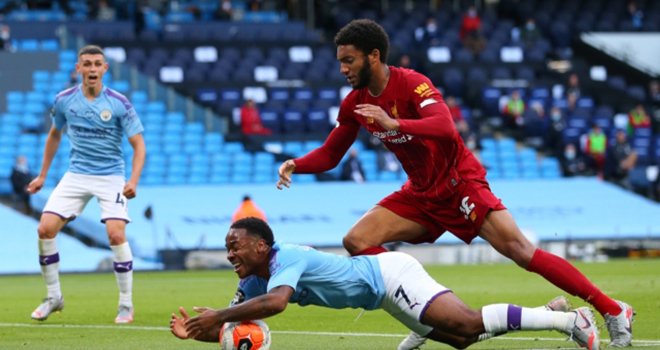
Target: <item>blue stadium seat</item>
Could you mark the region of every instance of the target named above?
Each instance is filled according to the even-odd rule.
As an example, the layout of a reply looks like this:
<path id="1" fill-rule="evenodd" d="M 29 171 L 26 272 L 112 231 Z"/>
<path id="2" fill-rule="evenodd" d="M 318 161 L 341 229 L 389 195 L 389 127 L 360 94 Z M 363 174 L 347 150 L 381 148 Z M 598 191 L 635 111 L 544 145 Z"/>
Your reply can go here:
<path id="1" fill-rule="evenodd" d="M 208 179 L 206 175 L 198 174 L 192 174 L 188 177 L 187 182 L 187 184 L 194 185 L 204 184 L 208 183 Z"/>
<path id="2" fill-rule="evenodd" d="M 224 144 L 224 152 L 228 154 L 238 153 L 240 152 L 244 152 L 244 147 L 242 143 L 238 142 L 228 142 Z"/>
<path id="3" fill-rule="evenodd" d="M 167 112 L 165 115 L 165 120 L 167 123 L 180 125 L 184 123 L 185 123 L 185 115 L 181 112 Z"/>
<path id="4" fill-rule="evenodd" d="M 145 105 L 148 101 L 148 96 L 146 91 L 140 90 L 135 90 L 137 91 L 132 91 L 130 94 L 130 101 L 134 104 L 140 103 Z"/>
<path id="5" fill-rule="evenodd" d="M 63 50 L 59 52 L 59 59 L 60 61 L 69 62 L 73 62 L 77 61 L 77 53 L 73 50 Z"/>
<path id="6" fill-rule="evenodd" d="M 6 99 L 7 103 L 23 103 L 25 99 L 23 92 L 19 91 L 8 91 L 6 95 Z"/>
<path id="7" fill-rule="evenodd" d="M 148 102 L 147 105 L 147 110 L 146 108 L 147 113 L 165 113 L 166 111 L 166 107 L 164 103 L 159 101 L 155 101 L 157 102 Z"/>
<path id="8" fill-rule="evenodd" d="M 284 132 L 289 133 L 300 133 L 304 132 L 305 128 L 305 123 L 304 116 L 302 112 L 298 110 L 286 110 L 283 115 L 283 128 Z"/>
<path id="9" fill-rule="evenodd" d="M 284 147 L 283 152 L 285 154 L 294 155 L 303 152 L 303 145 L 301 142 L 295 141 L 289 141 L 284 143 Z"/>
<path id="10" fill-rule="evenodd" d="M 202 148 L 201 143 L 184 143 L 183 151 L 188 154 L 194 155 L 192 154 L 200 154 L 198 153 L 202 152 Z"/>
<path id="11" fill-rule="evenodd" d="M 35 70 L 32 75 L 33 81 L 38 82 L 50 82 L 51 80 L 51 74 L 49 71 L 39 70 Z"/>
<path id="12" fill-rule="evenodd" d="M 47 51 L 58 51 L 60 47 L 59 42 L 56 40 L 44 40 L 41 42 L 41 46 L 42 50 Z"/>
<path id="13" fill-rule="evenodd" d="M 178 154 L 182 152 L 181 144 L 179 143 L 164 143 L 162 150 L 165 153 L 169 155 Z"/>
<path id="14" fill-rule="evenodd" d="M 226 174 L 218 174 L 214 173 L 211 177 L 209 181 L 209 183 L 214 184 L 225 184 L 229 182 L 229 176 Z"/>
<path id="15" fill-rule="evenodd" d="M 273 175 L 272 174 L 263 172 L 264 173 L 259 172 L 261 173 L 255 173 L 253 176 L 253 182 L 256 183 L 270 183 L 274 181 L 273 179 Z"/>
<path id="16" fill-rule="evenodd" d="M 185 133 L 190 134 L 197 134 L 201 136 L 201 135 L 204 131 L 204 125 L 200 122 L 192 122 L 185 124 Z"/>
<path id="17" fill-rule="evenodd" d="M 289 91 L 287 89 L 283 88 L 273 88 L 269 90 L 270 94 L 270 98 L 271 100 L 280 101 L 288 101 L 290 97 Z"/>
<path id="18" fill-rule="evenodd" d="M 230 179 L 229 178 L 230 183 L 238 184 L 242 184 L 251 182 L 251 179 L 249 174 L 245 173 L 235 173 L 231 174 Z"/>
<path id="19" fill-rule="evenodd" d="M 29 39 L 26 39 L 19 41 L 19 45 L 18 49 L 22 51 L 38 51 L 39 49 L 39 43 L 37 40 Z"/>
<path id="20" fill-rule="evenodd" d="M 318 109 L 309 109 L 307 116 L 307 130 L 310 132 L 327 132 L 330 126 L 326 110 Z"/>
<path id="21" fill-rule="evenodd" d="M 331 102 L 337 101 L 339 97 L 337 89 L 333 88 L 320 88 L 318 92 L 318 97 L 320 100 L 324 100 L 333 101 Z"/>

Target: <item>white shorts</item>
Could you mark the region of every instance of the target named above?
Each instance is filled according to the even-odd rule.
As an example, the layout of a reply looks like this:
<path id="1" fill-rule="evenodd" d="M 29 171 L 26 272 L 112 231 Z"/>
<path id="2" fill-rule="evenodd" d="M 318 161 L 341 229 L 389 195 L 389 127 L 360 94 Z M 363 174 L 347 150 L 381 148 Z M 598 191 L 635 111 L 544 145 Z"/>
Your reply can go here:
<path id="1" fill-rule="evenodd" d="M 420 335 L 425 336 L 431 332 L 433 328 L 422 323 L 423 315 L 428 307 L 436 297 L 451 291 L 438 283 L 427 273 L 419 262 L 410 255 L 399 252 L 389 252 L 377 255 L 386 290 L 386 294 L 382 302 L 382 308 L 391 315 L 410 329 Z"/>
<path id="2" fill-rule="evenodd" d="M 123 195 L 123 191 L 125 184 L 124 176 L 114 175 L 101 176 L 97 175 L 86 175 L 67 172 L 51 194 L 43 210 L 43 213 L 52 213 L 58 215 L 63 218 L 72 220 L 76 217 L 80 215 L 88 202 L 93 197 L 97 197 L 99 205 L 101 209 L 101 222 L 114 219 L 130 222 L 127 206 L 128 202 L 127 198 Z"/>

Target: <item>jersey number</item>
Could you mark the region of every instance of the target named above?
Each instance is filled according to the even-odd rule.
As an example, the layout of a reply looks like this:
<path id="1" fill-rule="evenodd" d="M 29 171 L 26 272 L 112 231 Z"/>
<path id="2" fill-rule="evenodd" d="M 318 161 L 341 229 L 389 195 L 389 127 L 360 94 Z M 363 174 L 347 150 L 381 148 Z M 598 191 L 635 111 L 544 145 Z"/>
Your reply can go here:
<path id="1" fill-rule="evenodd" d="M 411 302 L 407 295 L 405 293 L 402 286 L 400 286 L 396 292 L 395 295 L 396 299 L 397 298 L 401 295 L 409 306 L 411 305 Z"/>
<path id="2" fill-rule="evenodd" d="M 125 204 L 124 200 L 121 196 L 121 193 L 117 193 L 117 197 L 116 202 L 117 203 L 121 204 L 123 206 Z"/>

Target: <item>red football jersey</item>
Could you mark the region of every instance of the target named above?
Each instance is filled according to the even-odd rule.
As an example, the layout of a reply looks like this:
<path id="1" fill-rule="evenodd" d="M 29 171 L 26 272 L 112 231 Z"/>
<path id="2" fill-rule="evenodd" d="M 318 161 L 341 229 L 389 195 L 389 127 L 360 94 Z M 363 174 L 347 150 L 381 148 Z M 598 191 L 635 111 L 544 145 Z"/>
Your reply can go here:
<path id="1" fill-rule="evenodd" d="M 336 127 L 331 133 L 323 146 L 296 160 L 296 173 L 315 173 L 327 171 L 335 167 L 355 140 L 361 126 L 365 127 L 370 133 L 381 140 L 398 158 L 409 178 L 403 188 L 424 201 L 445 199 L 453 195 L 462 183 L 475 179 L 485 180 L 486 171 L 466 147 L 455 127 L 450 113 L 439 92 L 433 85 L 428 78 L 412 70 L 390 66 L 390 78 L 384 91 L 378 96 L 372 96 L 367 88 L 353 90 L 344 100 L 341 105 Z M 364 117 L 354 112 L 358 104 L 369 104 L 380 106 L 389 116 L 398 120 L 400 124 L 399 131 L 388 131 L 371 118 Z"/>

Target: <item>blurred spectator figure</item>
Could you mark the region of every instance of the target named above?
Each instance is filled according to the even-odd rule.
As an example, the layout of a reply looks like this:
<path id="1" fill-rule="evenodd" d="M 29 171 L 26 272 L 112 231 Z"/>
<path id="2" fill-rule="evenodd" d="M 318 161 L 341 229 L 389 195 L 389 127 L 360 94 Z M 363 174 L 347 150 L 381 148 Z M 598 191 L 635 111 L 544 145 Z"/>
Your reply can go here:
<path id="1" fill-rule="evenodd" d="M 70 72 L 70 79 L 67 85 L 67 89 L 68 88 L 75 86 L 79 83 L 79 77 L 77 71 L 74 70 Z"/>
<path id="2" fill-rule="evenodd" d="M 414 71 L 420 72 L 416 63 L 412 61 L 410 57 L 406 54 L 404 54 L 399 60 L 399 67 L 409 69 L 416 70 Z"/>
<path id="3" fill-rule="evenodd" d="M 649 87 L 649 100 L 651 109 L 650 116 L 652 129 L 654 134 L 660 134 L 660 82 L 655 80 L 650 82 Z"/>
<path id="4" fill-rule="evenodd" d="M 569 76 L 568 85 L 565 90 L 565 93 L 568 99 L 570 95 L 574 95 L 576 99 L 576 100 L 580 98 L 581 94 L 581 92 L 579 84 L 579 79 L 578 74 L 574 73 Z"/>
<path id="5" fill-rule="evenodd" d="M 463 40 L 465 48 L 471 51 L 476 56 L 486 47 L 486 41 L 483 34 L 481 20 L 474 6 L 470 6 L 466 14 L 463 16 L 461 28 L 459 34 L 460 38 Z"/>
<path id="6" fill-rule="evenodd" d="M 629 120 L 628 127 L 628 134 L 632 137 L 634 134 L 634 130 L 640 128 L 650 128 L 651 122 L 649 117 L 645 110 L 644 106 L 640 102 L 634 109 L 630 111 L 628 116 Z"/>
<path id="7" fill-rule="evenodd" d="M 509 126 L 509 128 L 517 135 L 514 135 L 519 141 L 521 137 L 520 131 L 524 125 L 524 120 L 523 115 L 526 109 L 526 106 L 523 100 L 521 99 L 520 92 L 516 90 L 511 92 L 510 99 L 504 107 L 503 113 L 506 118 L 505 125 Z"/>
<path id="8" fill-rule="evenodd" d="M 104 0 L 100 0 L 92 2 L 98 4 L 95 5 L 96 9 L 91 11 L 90 12 L 90 16 L 94 11 L 98 14 L 94 17 L 100 21 L 114 21 L 116 18 L 116 11 L 114 7 L 109 6 L 108 2 Z"/>
<path id="9" fill-rule="evenodd" d="M 608 170 L 606 178 L 616 184 L 631 191 L 632 187 L 629 177 L 629 171 L 635 167 L 638 157 L 636 152 L 631 146 L 627 139 L 626 131 L 619 129 L 616 134 L 616 139 L 608 153 L 608 162 L 607 166 Z"/>
<path id="10" fill-rule="evenodd" d="M 357 156 L 358 154 L 357 149 L 351 149 L 349 154 L 349 158 L 345 161 L 342 167 L 342 171 L 340 180 L 345 181 L 352 181 L 360 183 L 365 182 L 364 172 L 361 164 Z"/>
<path id="11" fill-rule="evenodd" d="M 263 127 L 259 112 L 253 100 L 250 99 L 246 101 L 246 103 L 241 109 L 241 128 L 244 135 L 272 135 L 272 130 Z"/>
<path id="12" fill-rule="evenodd" d="M 213 17 L 217 20 L 231 20 L 233 15 L 233 10 L 231 0 L 222 0 L 216 11 Z"/>
<path id="13" fill-rule="evenodd" d="M 250 0 L 249 3 L 250 12 L 251 11 L 260 11 L 262 7 L 263 0 Z"/>
<path id="14" fill-rule="evenodd" d="M 586 135 L 585 152 L 590 158 L 592 162 L 592 167 L 596 172 L 599 177 L 602 177 L 605 161 L 606 152 L 608 143 L 606 135 L 602 131 L 599 125 L 594 124 L 590 132 Z"/>
<path id="15" fill-rule="evenodd" d="M 557 107 L 553 107 L 550 111 L 550 122 L 548 130 L 545 134 L 545 144 L 546 148 L 550 151 L 552 155 L 559 159 L 560 159 L 564 151 L 563 131 L 566 127 L 566 121 L 563 115 L 561 110 Z"/>
<path id="16" fill-rule="evenodd" d="M 266 221 L 266 216 L 263 210 L 258 207 L 251 199 L 250 195 L 245 195 L 242 202 L 234 213 L 232 218 L 232 222 L 245 218 L 250 217 L 254 217 L 259 218 Z"/>
<path id="17" fill-rule="evenodd" d="M 22 204 L 24 214 L 29 215 L 31 214 L 30 203 L 29 205 L 30 195 L 26 189 L 28 185 L 32 180 L 32 176 L 29 169 L 26 156 L 18 156 L 10 177 L 15 197 L 17 202 Z"/>
<path id="18" fill-rule="evenodd" d="M 394 154 L 386 147 L 384 143 L 381 142 L 379 148 L 377 152 L 377 157 L 378 167 L 380 171 L 385 171 L 398 172 L 401 168 L 400 164 L 398 160 Z"/>
<path id="19" fill-rule="evenodd" d="M 469 124 L 465 120 L 461 120 L 461 121 L 457 123 L 457 129 L 464 142 L 466 146 L 471 152 L 479 162 L 483 164 L 480 154 L 481 147 L 480 144 L 480 139 L 477 133 L 473 132 L 470 128 Z"/>
<path id="20" fill-rule="evenodd" d="M 0 51 L 4 50 L 7 51 L 14 52 L 15 50 L 11 43 L 11 33 L 10 28 L 8 25 L 4 25 L 0 24 Z"/>
<path id="21" fill-rule="evenodd" d="M 444 99 L 446 104 L 449 109 L 451 115 L 454 122 L 457 123 L 464 120 L 460 106 L 458 106 L 454 97 L 452 96 L 448 96 Z"/>
<path id="22" fill-rule="evenodd" d="M 660 83 L 656 80 L 654 80 L 649 83 L 649 102 L 656 106 L 660 106 Z"/>
<path id="23" fill-rule="evenodd" d="M 438 28 L 437 23 L 435 19 L 431 17 L 432 18 L 428 18 L 425 26 L 417 28 L 414 33 L 416 41 L 421 43 L 425 46 L 436 46 L 439 39 L 440 34 Z"/>
<path id="24" fill-rule="evenodd" d="M 571 112 L 574 111 L 577 107 L 578 94 L 574 92 L 572 92 L 568 94 L 567 99 L 567 103 L 568 105 L 567 110 Z"/>
<path id="25" fill-rule="evenodd" d="M 642 11 L 637 9 L 636 2 L 631 0 L 628 4 L 628 15 L 631 21 L 634 28 L 638 30 L 642 28 L 643 24 L 643 13 Z"/>
<path id="26" fill-rule="evenodd" d="M 540 30 L 536 26 L 535 20 L 533 18 L 529 18 L 524 26 L 520 28 L 520 40 L 528 47 L 532 46 L 541 38 L 541 34 Z"/>
<path id="27" fill-rule="evenodd" d="M 564 149 L 562 157 L 560 157 L 563 174 L 564 177 L 571 177 L 583 175 L 586 175 L 587 167 L 586 163 L 582 156 L 578 155 L 577 149 L 574 144 L 567 144 Z"/>

